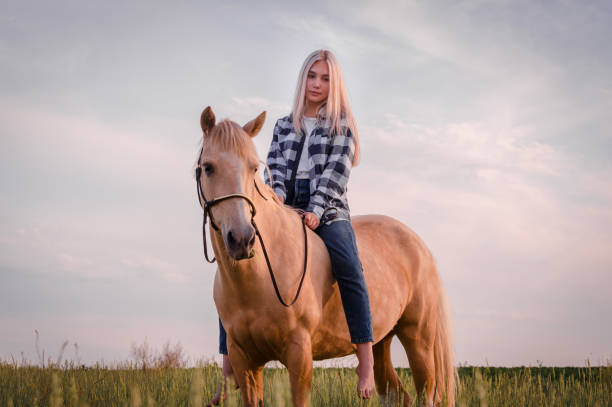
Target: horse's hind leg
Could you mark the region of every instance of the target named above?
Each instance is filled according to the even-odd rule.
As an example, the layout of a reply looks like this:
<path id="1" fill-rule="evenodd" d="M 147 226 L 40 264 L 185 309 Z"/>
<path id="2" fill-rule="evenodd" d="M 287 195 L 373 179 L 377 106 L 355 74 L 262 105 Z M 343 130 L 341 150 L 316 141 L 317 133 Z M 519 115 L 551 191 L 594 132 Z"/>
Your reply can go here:
<path id="1" fill-rule="evenodd" d="M 394 333 L 391 332 L 382 340 L 373 346 L 374 366 L 374 374 L 377 391 L 381 398 L 384 406 L 399 406 L 397 405 L 410 406 L 410 401 L 409 396 L 402 386 L 401 382 L 395 370 L 392 365 L 390 348 Z"/>
<path id="2" fill-rule="evenodd" d="M 410 325 L 396 326 L 395 330 L 407 354 L 419 400 L 425 396 L 426 406 L 433 406 L 435 387 L 434 337 L 434 336 L 426 326 Z"/>

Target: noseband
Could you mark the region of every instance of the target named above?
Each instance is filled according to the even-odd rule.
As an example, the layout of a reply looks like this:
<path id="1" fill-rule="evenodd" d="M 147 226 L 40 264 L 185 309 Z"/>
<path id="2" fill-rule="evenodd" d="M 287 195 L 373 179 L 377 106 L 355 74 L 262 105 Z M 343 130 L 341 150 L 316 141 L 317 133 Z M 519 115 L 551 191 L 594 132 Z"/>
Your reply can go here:
<path id="1" fill-rule="evenodd" d="M 207 200 L 204 194 L 201 183 L 202 168 L 199 163 L 196 172 L 196 176 L 197 182 L 196 186 L 199 202 L 203 209 L 203 223 L 202 228 L 203 242 L 203 246 L 205 258 L 211 264 L 215 262 L 217 258 L 210 260 L 208 255 L 207 248 L 206 230 L 207 218 L 210 217 L 211 226 L 216 231 L 220 230 L 214 221 L 212 213 L 212 207 L 223 201 L 235 198 L 245 199 L 251 208 L 251 223 L 260 242 L 264 255 L 272 282 L 277 296 L 282 305 L 286 307 L 292 306 L 297 300 L 300 294 L 304 281 L 307 268 L 308 248 L 308 243 L 306 226 L 302 218 L 302 222 L 304 237 L 304 262 L 302 276 L 297 291 L 293 300 L 288 304 L 282 299 L 262 237 L 255 221 L 256 209 L 255 205 L 249 196 L 238 193 L 225 195 L 211 200 Z M 267 199 L 262 193 L 259 188 L 256 181 L 254 179 L 254 186 L 261 197 L 265 200 Z"/>

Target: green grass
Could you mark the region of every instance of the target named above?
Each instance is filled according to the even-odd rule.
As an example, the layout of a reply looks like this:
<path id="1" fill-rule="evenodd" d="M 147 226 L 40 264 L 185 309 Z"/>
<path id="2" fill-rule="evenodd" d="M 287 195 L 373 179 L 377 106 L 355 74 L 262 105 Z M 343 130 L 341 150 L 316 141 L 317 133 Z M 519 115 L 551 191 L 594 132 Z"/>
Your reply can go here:
<path id="1" fill-rule="evenodd" d="M 104 366 L 83 367 L 79 368 L 67 363 L 61 368 L 51 367 L 44 368 L 0 362 L 0 406 L 100 407 L 123 406 L 202 406 L 211 399 L 221 375 L 220 368 L 213 364 L 204 364 L 196 368 L 158 368 L 138 369 L 127 365 L 122 368 L 111 368 Z M 458 398 L 457 406 L 612 406 L 612 366 L 576 368 L 523 367 L 519 368 L 463 367 L 459 369 L 462 390 Z M 362 401 L 357 398 L 355 390 L 357 377 L 353 369 L 341 368 L 315 368 L 311 401 L 311 406 L 380 406 L 379 398 L 369 401 Z M 290 405 L 290 393 L 287 369 L 271 369 L 264 370 L 264 398 L 267 406 L 281 406 Z M 409 369 L 398 369 L 400 377 L 414 400 L 415 391 Z M 232 387 L 224 404 L 228 406 L 240 406 L 240 393 Z"/>

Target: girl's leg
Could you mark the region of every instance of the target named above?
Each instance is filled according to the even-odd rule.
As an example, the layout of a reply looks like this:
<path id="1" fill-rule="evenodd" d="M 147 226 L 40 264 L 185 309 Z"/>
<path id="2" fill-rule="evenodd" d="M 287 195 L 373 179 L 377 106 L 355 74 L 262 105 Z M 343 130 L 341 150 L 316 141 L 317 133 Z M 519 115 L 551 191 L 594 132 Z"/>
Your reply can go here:
<path id="1" fill-rule="evenodd" d="M 227 335 L 225 330 L 219 317 L 219 353 L 223 355 L 228 355 L 227 344 Z"/>
<path id="2" fill-rule="evenodd" d="M 359 259 L 353 227 L 349 221 L 340 220 L 326 225 L 322 225 L 315 231 L 323 240 L 329 251 L 333 274 L 337 280 L 352 342 L 357 345 L 357 356 L 359 360 L 357 371 L 359 378 L 358 392 L 364 397 L 369 397 L 374 387 L 372 346 L 373 338 L 369 297 L 361 263 Z"/>
<path id="3" fill-rule="evenodd" d="M 360 343 L 356 344 L 357 350 L 358 365 L 356 370 L 359 378 L 357 390 L 360 397 L 368 399 L 372 396 L 375 386 L 374 373 L 373 368 L 374 364 L 373 351 L 373 342 L 367 342 L 365 343 Z"/>
<path id="4" fill-rule="evenodd" d="M 219 405 L 222 397 L 223 397 L 227 390 L 226 385 L 228 377 L 232 376 L 233 372 L 231 364 L 228 355 L 226 339 L 226 332 L 219 318 L 219 329 L 220 333 L 219 338 L 219 353 L 223 355 L 222 372 L 222 378 L 218 384 L 215 396 L 207 406 L 214 406 Z"/>

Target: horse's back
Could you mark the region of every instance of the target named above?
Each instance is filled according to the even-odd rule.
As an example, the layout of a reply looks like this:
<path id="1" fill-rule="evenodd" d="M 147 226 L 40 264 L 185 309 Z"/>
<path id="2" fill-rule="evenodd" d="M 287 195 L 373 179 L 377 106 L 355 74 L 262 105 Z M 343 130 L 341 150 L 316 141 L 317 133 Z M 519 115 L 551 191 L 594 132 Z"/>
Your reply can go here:
<path id="1" fill-rule="evenodd" d="M 352 218 L 352 224 L 355 231 L 358 248 L 362 263 L 376 257 L 376 265 L 380 265 L 386 262 L 395 266 L 399 264 L 409 265 L 413 268 L 418 266 L 420 262 L 432 259 L 431 253 L 420 237 L 405 224 L 391 217 L 383 215 L 360 215 Z M 366 270 L 366 264 L 363 265 Z"/>
<path id="2" fill-rule="evenodd" d="M 435 267 L 430 252 L 418 235 L 405 225 L 396 219 L 382 215 L 364 215 L 352 217 L 352 222 L 355 232 L 358 249 L 368 287 L 372 312 L 374 334 L 376 342 L 389 332 L 404 313 L 407 305 L 411 303 L 418 287 L 431 278 L 435 272 Z"/>

